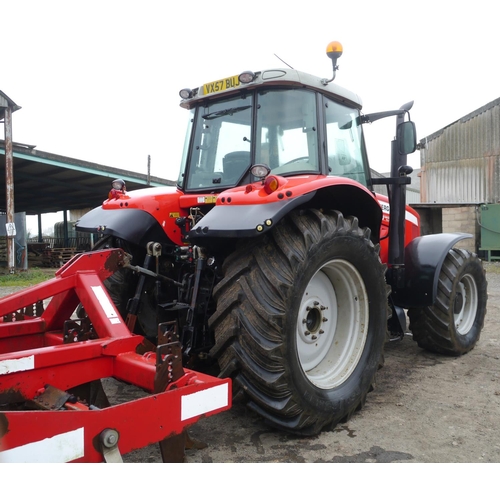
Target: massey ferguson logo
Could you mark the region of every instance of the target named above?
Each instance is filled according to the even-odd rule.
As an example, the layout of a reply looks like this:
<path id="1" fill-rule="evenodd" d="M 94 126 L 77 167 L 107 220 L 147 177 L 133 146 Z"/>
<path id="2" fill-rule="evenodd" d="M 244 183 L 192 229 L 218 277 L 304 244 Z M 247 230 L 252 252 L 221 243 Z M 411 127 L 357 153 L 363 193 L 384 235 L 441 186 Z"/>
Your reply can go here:
<path id="1" fill-rule="evenodd" d="M 383 212 L 390 213 L 390 205 L 387 203 L 383 202 L 379 202 L 380 205 Z"/>

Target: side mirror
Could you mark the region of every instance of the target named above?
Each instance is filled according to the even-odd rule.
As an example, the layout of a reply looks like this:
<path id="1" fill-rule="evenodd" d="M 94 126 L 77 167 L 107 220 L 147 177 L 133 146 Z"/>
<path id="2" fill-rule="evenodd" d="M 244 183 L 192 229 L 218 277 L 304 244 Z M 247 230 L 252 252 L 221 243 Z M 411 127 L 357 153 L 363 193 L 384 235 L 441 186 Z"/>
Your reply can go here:
<path id="1" fill-rule="evenodd" d="M 416 137 L 416 130 L 415 123 L 411 121 L 406 121 L 398 125 L 397 132 L 396 141 L 397 139 L 398 150 L 401 155 L 405 155 L 413 153 L 416 149 L 417 144 Z"/>

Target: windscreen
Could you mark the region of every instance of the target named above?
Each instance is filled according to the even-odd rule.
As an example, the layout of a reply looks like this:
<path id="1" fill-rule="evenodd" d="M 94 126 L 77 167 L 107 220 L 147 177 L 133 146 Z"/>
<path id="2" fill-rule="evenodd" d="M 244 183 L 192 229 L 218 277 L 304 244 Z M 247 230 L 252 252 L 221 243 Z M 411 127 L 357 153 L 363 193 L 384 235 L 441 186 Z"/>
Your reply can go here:
<path id="1" fill-rule="evenodd" d="M 248 171 L 251 165 L 261 163 L 268 165 L 276 175 L 290 175 L 302 172 L 319 172 L 318 157 L 318 135 L 316 101 L 314 92 L 297 89 L 282 89 L 261 92 L 210 103 L 193 111 L 185 145 L 179 185 L 184 184 L 184 176 L 187 175 L 185 190 L 215 190 L 237 185 L 246 176 L 246 180 L 251 181 Z M 256 122 L 252 121 L 256 115 Z"/>

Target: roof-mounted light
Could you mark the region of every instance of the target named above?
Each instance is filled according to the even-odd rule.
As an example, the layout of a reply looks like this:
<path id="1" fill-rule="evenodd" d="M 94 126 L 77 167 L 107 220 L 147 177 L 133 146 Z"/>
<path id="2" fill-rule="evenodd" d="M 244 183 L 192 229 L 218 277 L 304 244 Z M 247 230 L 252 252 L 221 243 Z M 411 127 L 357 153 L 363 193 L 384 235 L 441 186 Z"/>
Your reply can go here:
<path id="1" fill-rule="evenodd" d="M 336 63 L 337 59 L 342 55 L 343 51 L 343 47 L 341 43 L 337 41 L 333 41 L 328 44 L 326 52 L 328 57 L 330 58 Z"/>
<path id="2" fill-rule="evenodd" d="M 193 92 L 191 89 L 185 88 L 179 92 L 179 94 L 182 99 L 186 99 L 194 97 L 193 96 Z"/>
<path id="3" fill-rule="evenodd" d="M 326 79 L 322 79 L 322 84 L 326 85 L 335 79 L 336 73 L 338 69 L 337 61 L 343 53 L 343 48 L 341 43 L 337 41 L 333 41 L 328 44 L 326 51 L 327 56 L 332 60 L 333 70 L 333 74 L 332 78 L 328 80 Z"/>
<path id="4" fill-rule="evenodd" d="M 242 72 L 238 77 L 238 78 L 241 84 L 246 84 L 250 83 L 255 80 L 256 76 L 252 71 L 244 71 L 246 72 Z"/>

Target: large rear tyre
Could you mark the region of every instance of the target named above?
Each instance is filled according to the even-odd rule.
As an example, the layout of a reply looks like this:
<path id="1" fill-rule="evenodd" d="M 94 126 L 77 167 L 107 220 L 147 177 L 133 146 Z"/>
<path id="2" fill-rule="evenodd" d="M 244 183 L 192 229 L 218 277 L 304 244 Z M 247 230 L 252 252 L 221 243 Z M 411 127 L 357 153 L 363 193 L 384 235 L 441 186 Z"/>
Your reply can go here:
<path id="1" fill-rule="evenodd" d="M 137 279 L 133 274 L 132 270 L 125 268 L 119 269 L 103 282 L 107 291 L 123 319 L 125 319 L 127 314 L 127 305 L 128 301 L 134 294 Z M 126 252 L 130 253 L 130 250 L 124 241 L 118 239 L 110 235 L 106 235 L 97 241 L 91 250 L 99 250 L 111 248 L 121 248 Z"/>
<path id="2" fill-rule="evenodd" d="M 487 283 L 484 270 L 480 260 L 474 253 L 461 249 L 451 249 L 444 262 L 439 276 L 437 296 L 433 306 L 421 308 L 409 309 L 410 327 L 414 339 L 421 348 L 437 353 L 454 356 L 462 355 L 473 349 L 479 339 L 486 313 L 487 297 Z"/>
<path id="3" fill-rule="evenodd" d="M 209 324 L 215 329 L 216 343 L 211 353 L 218 358 L 222 376 L 233 376 L 235 387 L 248 396 L 249 406 L 276 428 L 302 435 L 314 435 L 347 419 L 364 404 L 367 393 L 371 390 L 383 351 L 387 322 L 387 290 L 383 266 L 378 256 L 378 250 L 370 240 L 370 231 L 360 229 L 356 218 L 345 218 L 338 212 L 325 214 L 315 209 L 291 214 L 262 239 L 244 245 L 224 262 L 224 278 L 215 289 L 217 309 Z"/>
<path id="4" fill-rule="evenodd" d="M 124 320 L 127 318 L 127 312 L 128 302 L 135 294 L 139 276 L 128 268 L 121 268 L 104 281 L 104 285 L 113 302 Z M 154 294 L 154 286 L 149 285 L 149 287 L 145 287 L 139 308 L 134 333 L 140 334 L 148 338 L 151 342 L 155 343 L 158 329 L 158 325 L 164 318 L 159 319 L 156 304 L 156 298 Z M 134 264 L 142 265 L 144 251 L 140 251 L 124 240 L 108 235 L 102 238 L 94 245 L 93 250 L 109 248 L 121 248 L 126 252 L 132 255 Z"/>

